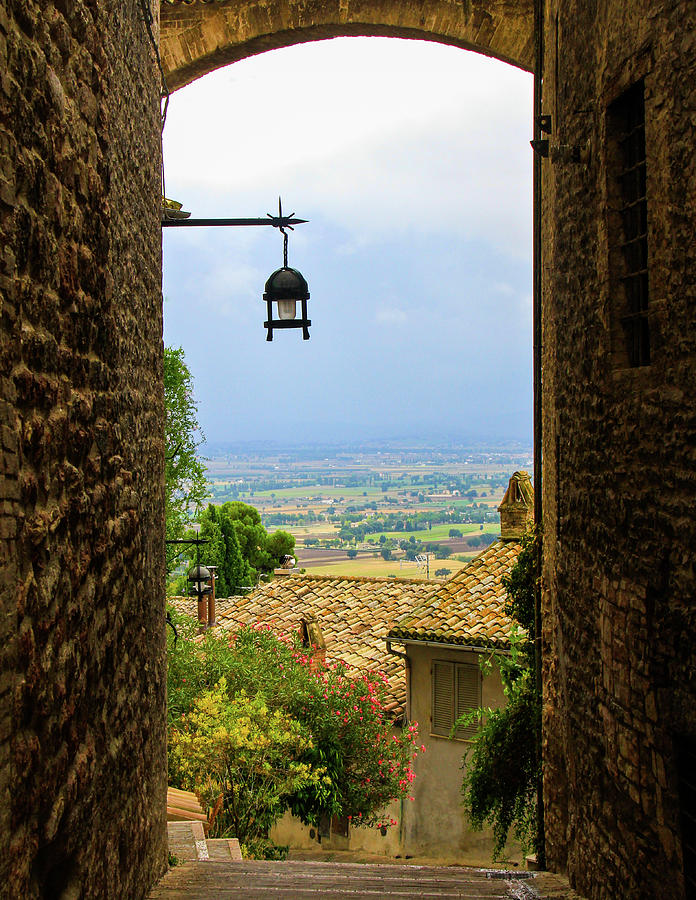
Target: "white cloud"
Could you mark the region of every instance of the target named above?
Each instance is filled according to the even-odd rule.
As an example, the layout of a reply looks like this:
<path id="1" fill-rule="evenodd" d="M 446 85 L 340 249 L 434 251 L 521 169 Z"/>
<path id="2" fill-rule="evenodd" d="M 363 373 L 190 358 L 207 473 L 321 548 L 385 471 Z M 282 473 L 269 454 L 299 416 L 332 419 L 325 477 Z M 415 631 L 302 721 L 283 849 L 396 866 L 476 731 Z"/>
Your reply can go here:
<path id="1" fill-rule="evenodd" d="M 496 61 L 440 44 L 389 39 L 343 39 L 297 46 L 251 58 L 212 74 L 173 95 L 165 136 L 167 191 L 198 216 L 262 216 L 275 210 L 281 192 L 285 209 L 311 221 L 290 236 L 289 263 L 303 271 L 310 284 L 311 341 L 303 342 L 291 331 L 265 342 L 263 285 L 282 260 L 281 236 L 267 228 L 165 230 L 165 335 L 168 343 L 184 345 L 199 393 L 201 418 L 209 438 L 253 438 L 270 428 L 286 437 L 305 422 L 295 439 L 346 430 L 350 417 L 382 434 L 392 418 L 400 428 L 421 427 L 425 409 L 430 421 L 446 430 L 454 420 L 475 432 L 502 417 L 508 429 L 511 409 L 522 425 L 531 397 L 527 376 L 531 349 L 529 298 L 531 243 L 531 76 Z M 388 403 L 374 385 L 380 383 L 408 386 Z"/>
<path id="2" fill-rule="evenodd" d="M 510 297 L 515 296 L 517 292 L 515 288 L 511 285 L 507 283 L 498 282 L 494 282 L 491 286 L 492 291 L 498 294 L 506 297 Z"/>
<path id="3" fill-rule="evenodd" d="M 344 224 L 358 238 L 413 228 L 424 232 L 453 231 L 467 238 L 479 237 L 516 254 L 529 252 L 531 196 L 531 151 L 528 144 L 531 116 L 531 75 L 499 62 L 452 47 L 417 41 L 346 38 L 291 47 L 247 59 L 203 78 L 173 96 L 165 135 L 165 156 L 168 185 L 175 196 L 201 191 L 217 193 L 220 204 L 235 204 L 234 215 L 261 215 L 281 191 L 301 216 L 319 208 L 327 219 Z M 264 206 L 255 212 L 236 211 L 236 204 Z"/>
<path id="4" fill-rule="evenodd" d="M 206 298 L 206 304 L 217 309 L 224 316 L 239 319 L 240 310 L 250 310 L 251 304 L 246 301 L 256 301 L 265 279 L 264 274 L 261 270 L 240 262 L 228 261 L 224 264 L 211 268 L 201 280 L 200 295 Z"/>
<path id="5" fill-rule="evenodd" d="M 405 325 L 409 320 L 409 316 L 404 310 L 394 307 L 379 307 L 375 313 L 375 321 L 380 324 L 393 325 Z"/>

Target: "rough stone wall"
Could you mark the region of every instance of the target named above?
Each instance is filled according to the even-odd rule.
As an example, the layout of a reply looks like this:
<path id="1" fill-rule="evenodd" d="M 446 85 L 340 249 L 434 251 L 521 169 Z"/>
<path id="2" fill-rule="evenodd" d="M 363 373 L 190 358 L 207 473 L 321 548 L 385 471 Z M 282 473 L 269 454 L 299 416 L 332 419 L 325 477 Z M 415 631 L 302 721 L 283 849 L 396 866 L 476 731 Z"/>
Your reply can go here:
<path id="1" fill-rule="evenodd" d="M 163 431 L 158 79 L 139 3 L 129 0 L 0 0 L 0 445 L 2 465 L 0 535 L 0 787 L 2 896 L 141 898 L 166 866 L 165 811 L 166 776 L 163 563 Z"/>
<path id="2" fill-rule="evenodd" d="M 696 9 L 690 0 L 667 2 L 550 0 L 546 3 L 543 113 L 552 114 L 551 157 L 543 162 L 544 260 L 544 446 L 545 794 L 548 861 L 552 868 L 567 871 L 575 888 L 592 899 L 684 898 L 675 743 L 696 736 L 695 550 L 696 460 L 696 321 L 696 156 Z M 651 364 L 623 369 L 612 352 L 612 306 L 618 298 L 608 262 L 611 176 L 607 171 L 607 106 L 640 77 L 645 79 Z"/>
<path id="3" fill-rule="evenodd" d="M 217 0 L 190 4 L 177 0 L 162 0 L 162 57 L 170 88 L 176 89 L 217 68 L 251 55 L 294 44 L 342 36 L 385 36 L 438 41 L 478 51 L 528 69 L 533 66 L 533 0 L 387 0 L 261 0 Z"/>

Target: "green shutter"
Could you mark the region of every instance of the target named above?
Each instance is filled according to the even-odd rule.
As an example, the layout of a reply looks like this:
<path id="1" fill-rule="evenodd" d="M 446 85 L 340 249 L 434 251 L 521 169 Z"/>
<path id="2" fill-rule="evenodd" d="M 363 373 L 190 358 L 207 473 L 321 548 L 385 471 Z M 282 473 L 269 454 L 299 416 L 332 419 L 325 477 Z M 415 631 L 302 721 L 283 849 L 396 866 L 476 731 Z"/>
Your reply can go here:
<path id="1" fill-rule="evenodd" d="M 433 734 L 444 735 L 448 736 L 454 721 L 454 693 L 453 689 L 454 673 L 454 665 L 448 662 L 434 661 L 432 671 L 432 726 L 431 730 Z"/>
<path id="2" fill-rule="evenodd" d="M 466 713 L 481 706 L 481 673 L 478 666 L 461 664 L 456 666 L 456 700 L 455 719 Z M 467 726 L 457 728 L 455 736 L 460 739 L 470 739 L 474 737 L 478 728 L 478 722 L 476 721 Z"/>

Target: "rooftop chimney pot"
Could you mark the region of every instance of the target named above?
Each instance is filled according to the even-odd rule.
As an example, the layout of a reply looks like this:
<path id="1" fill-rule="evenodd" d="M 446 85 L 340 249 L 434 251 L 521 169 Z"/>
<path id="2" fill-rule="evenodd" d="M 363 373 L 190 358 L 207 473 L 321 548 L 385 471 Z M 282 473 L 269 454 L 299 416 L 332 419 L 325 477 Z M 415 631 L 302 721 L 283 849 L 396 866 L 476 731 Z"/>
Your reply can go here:
<path id="1" fill-rule="evenodd" d="M 507 490 L 499 507 L 501 527 L 501 540 L 520 540 L 526 531 L 534 523 L 534 492 L 529 474 L 525 471 L 517 471 L 511 476 Z"/>

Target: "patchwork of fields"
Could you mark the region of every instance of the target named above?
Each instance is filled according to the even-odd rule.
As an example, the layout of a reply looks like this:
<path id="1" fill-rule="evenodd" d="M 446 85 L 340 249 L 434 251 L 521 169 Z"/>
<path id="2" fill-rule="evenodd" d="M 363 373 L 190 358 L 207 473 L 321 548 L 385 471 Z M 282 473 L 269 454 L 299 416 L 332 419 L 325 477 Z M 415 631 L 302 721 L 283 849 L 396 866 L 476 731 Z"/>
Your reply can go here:
<path id="1" fill-rule="evenodd" d="M 383 446 L 379 450 L 369 449 L 348 451 L 331 448 L 299 448 L 295 451 L 227 453 L 213 456 L 206 463 L 212 484 L 212 502 L 217 504 L 237 499 L 257 507 L 268 530 L 281 529 L 295 535 L 298 565 L 312 573 L 371 577 L 435 577 L 435 571 L 447 569 L 449 578 L 499 533 L 498 508 L 513 470 L 532 468 L 530 448 L 469 449 L 465 447 L 437 449 Z"/>

